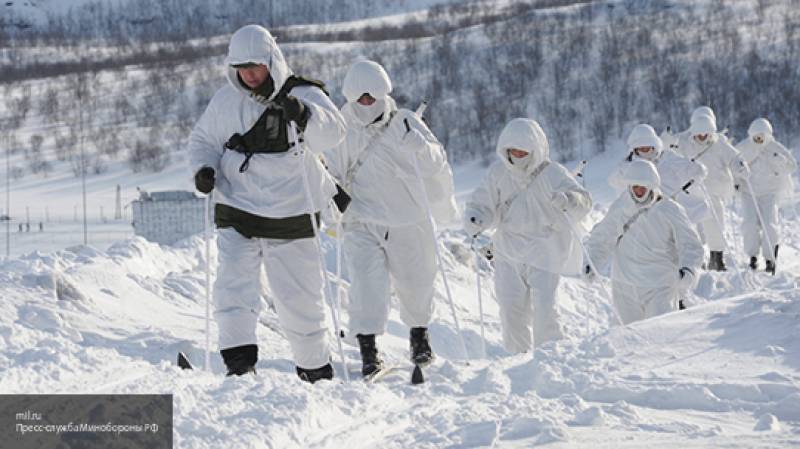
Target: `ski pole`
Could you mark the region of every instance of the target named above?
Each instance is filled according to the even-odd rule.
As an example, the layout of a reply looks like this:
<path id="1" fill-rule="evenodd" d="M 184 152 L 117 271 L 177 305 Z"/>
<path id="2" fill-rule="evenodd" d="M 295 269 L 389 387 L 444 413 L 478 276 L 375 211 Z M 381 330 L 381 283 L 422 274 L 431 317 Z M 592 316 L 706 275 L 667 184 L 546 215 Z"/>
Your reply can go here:
<path id="1" fill-rule="evenodd" d="M 412 152 L 413 165 L 416 177 L 421 187 L 423 203 L 427 213 L 428 218 L 432 231 L 432 240 L 434 247 L 438 269 L 442 277 L 445 290 L 453 318 L 457 333 L 458 333 L 462 351 L 466 360 L 469 356 L 464 338 L 461 330 L 448 281 L 444 268 L 436 236 L 436 226 L 428 196 L 418 163 L 416 153 Z M 425 110 L 427 103 L 423 102 L 416 112 L 419 116 Z M 407 134 L 411 129 L 407 119 L 404 122 Z"/>
<path id="2" fill-rule="evenodd" d="M 566 212 L 561 211 L 563 216 L 568 224 L 575 239 L 580 245 L 586 261 L 589 266 L 591 271 L 599 278 L 600 274 L 592 260 L 590 255 L 586 247 L 582 241 L 579 233 L 573 221 Z M 601 280 L 599 284 L 604 295 L 608 298 L 611 309 L 620 325 L 624 327 L 626 326 L 621 317 L 613 301 L 613 298 L 611 294 Z"/>
<path id="3" fill-rule="evenodd" d="M 693 185 L 695 181 L 694 179 L 690 179 L 689 181 L 670 195 L 669 198 L 676 201 L 676 196 L 682 192 L 689 194 L 688 189 Z M 679 298 L 678 303 L 679 311 L 687 307 L 683 302 L 683 300 Z M 690 288 L 685 292 L 687 297 L 694 295 L 691 288 Z"/>
<path id="4" fill-rule="evenodd" d="M 204 233 L 205 255 L 205 350 L 204 367 L 206 371 L 210 371 L 210 299 L 211 295 L 210 288 L 210 238 L 211 230 L 209 214 L 210 214 L 210 206 L 211 192 L 206 197 L 204 203 Z"/>
<path id="5" fill-rule="evenodd" d="M 336 271 L 337 283 L 336 281 L 337 289 L 335 298 L 336 302 L 335 306 L 337 315 L 341 317 L 341 296 L 343 288 L 342 281 L 342 241 L 343 237 L 342 235 L 343 229 L 340 217 L 336 224 Z M 342 334 L 340 329 L 339 336 L 341 339 Z"/>
<path id="6" fill-rule="evenodd" d="M 477 236 L 473 236 L 471 246 L 471 248 L 475 254 L 475 267 L 477 290 L 479 310 L 481 340 L 482 354 L 484 359 L 487 357 L 484 328 L 484 317 L 482 301 L 481 276 L 480 273 L 480 264 L 482 256 L 480 254 L 475 248 Z"/>
<path id="7" fill-rule="evenodd" d="M 337 314 L 332 302 L 330 288 L 330 283 L 325 265 L 322 249 L 321 235 L 314 211 L 314 205 L 307 173 L 305 167 L 301 168 L 308 209 L 313 231 L 315 236 L 314 240 L 319 260 L 321 273 L 325 282 L 324 293 L 326 301 L 331 311 L 337 342 L 346 382 L 350 381 L 349 375 L 341 339 L 341 333 Z M 306 152 L 301 149 L 299 138 L 295 122 L 290 122 L 289 131 L 296 150 L 301 152 L 301 156 L 305 165 Z"/>

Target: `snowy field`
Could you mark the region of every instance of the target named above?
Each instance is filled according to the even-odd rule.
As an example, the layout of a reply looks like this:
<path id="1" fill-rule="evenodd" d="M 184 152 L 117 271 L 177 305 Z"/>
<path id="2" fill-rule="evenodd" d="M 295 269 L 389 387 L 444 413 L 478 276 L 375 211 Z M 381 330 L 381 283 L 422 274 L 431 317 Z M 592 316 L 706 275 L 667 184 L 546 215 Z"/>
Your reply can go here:
<path id="1" fill-rule="evenodd" d="M 611 283 L 589 283 L 579 278 L 563 278 L 557 295 L 568 338 L 527 354 L 510 356 L 502 349 L 497 305 L 494 300 L 490 264 L 480 263 L 487 355 L 482 354 L 474 257 L 463 233 L 453 228 L 440 233 L 440 245 L 469 355 L 463 355 L 440 277 L 437 282 L 436 313 L 430 328 L 437 360 L 426 372 L 428 383 L 410 386 L 407 330 L 393 311 L 387 335 L 378 339 L 388 361 L 403 368 L 376 385 L 366 385 L 360 379 L 360 357 L 353 338 L 345 339 L 346 366 L 335 356 L 336 381 L 309 385 L 297 379 L 289 350 L 272 311 L 263 312 L 258 329 L 260 354 L 257 375 L 226 379 L 221 358 L 212 352 L 211 371 L 182 371 L 174 364 L 177 351 L 184 351 L 195 364 L 202 367 L 204 342 L 204 244 L 199 235 L 170 248 L 121 235 L 87 247 L 57 240 L 21 241 L 19 255 L 0 264 L 0 393 L 173 393 L 176 448 L 524 448 L 540 445 L 555 448 L 757 448 L 800 447 L 800 231 L 796 215 L 789 211 L 786 216 L 777 276 L 746 272 L 741 280 L 734 271 L 701 274 L 690 309 L 618 328 L 604 290 Z M 613 197 L 604 177 L 620 155 L 606 154 L 589 161 L 586 179 L 596 202 L 591 220 L 598 221 Z M 478 163 L 457 168 L 458 199 L 462 203 L 486 171 Z M 125 221 L 95 226 L 98 234 L 125 233 Z M 325 240 L 329 271 L 334 272 L 334 241 Z M 737 226 L 740 219 L 734 206 L 727 218 Z M 61 223 L 79 236 L 81 231 L 74 223 Z M 73 199 L 62 198 L 71 214 Z M 343 370 L 348 370 L 352 380 L 344 383 Z M 741 267 L 745 256 L 735 253 Z M 212 342 L 216 340 L 216 326 L 212 326 Z M 19 195 L 37 195 L 33 189 Z"/>

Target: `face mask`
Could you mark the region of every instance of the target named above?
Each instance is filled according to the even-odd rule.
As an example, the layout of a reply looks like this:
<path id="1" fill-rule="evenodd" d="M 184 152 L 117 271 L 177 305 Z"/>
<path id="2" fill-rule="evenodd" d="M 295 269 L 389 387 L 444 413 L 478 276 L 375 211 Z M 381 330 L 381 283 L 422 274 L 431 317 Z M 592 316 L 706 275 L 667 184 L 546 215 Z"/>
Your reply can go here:
<path id="1" fill-rule="evenodd" d="M 654 161 L 657 157 L 657 153 L 655 149 L 645 152 L 634 149 L 634 154 L 640 158 L 646 160 L 650 161 Z"/>
<path id="2" fill-rule="evenodd" d="M 637 197 L 633 190 L 633 186 L 629 186 L 629 193 L 634 202 L 638 204 L 643 205 L 649 203 L 652 199 L 654 195 L 652 189 L 647 189 L 646 193 L 641 197 Z"/>
<path id="3" fill-rule="evenodd" d="M 716 133 L 711 133 L 713 134 L 707 134 L 707 136 L 705 140 L 701 141 L 696 135 L 692 138 L 695 143 L 700 146 L 703 147 L 709 146 L 715 143 L 716 143 L 717 139 Z"/>
<path id="4" fill-rule="evenodd" d="M 525 172 L 531 163 L 532 159 L 530 152 L 528 155 L 521 158 L 517 158 L 513 156 L 507 150 L 507 156 L 509 161 L 513 167 L 521 171 Z"/>
<path id="5" fill-rule="evenodd" d="M 385 112 L 386 104 L 386 99 L 380 99 L 375 101 L 372 105 L 367 106 L 356 103 L 358 102 L 353 103 L 353 108 L 354 114 L 363 125 L 368 125 L 375 121 L 377 118 Z"/>

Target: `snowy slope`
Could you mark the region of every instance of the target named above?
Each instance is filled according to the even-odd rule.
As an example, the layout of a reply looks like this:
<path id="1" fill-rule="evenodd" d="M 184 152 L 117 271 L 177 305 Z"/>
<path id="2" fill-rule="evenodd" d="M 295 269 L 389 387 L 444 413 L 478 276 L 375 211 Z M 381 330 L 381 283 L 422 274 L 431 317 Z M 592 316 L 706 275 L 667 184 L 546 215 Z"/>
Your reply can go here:
<path id="1" fill-rule="evenodd" d="M 338 380 L 310 386 L 296 379 L 288 348 L 273 312 L 264 311 L 259 326 L 260 359 L 257 376 L 226 378 L 220 357 L 212 353 L 212 372 L 182 372 L 173 364 L 177 351 L 185 351 L 196 365 L 202 365 L 204 338 L 203 241 L 198 235 L 176 247 L 162 247 L 137 238 L 118 242 L 105 251 L 79 246 L 50 253 L 35 253 L 0 263 L 0 393 L 170 393 L 174 395 L 176 448 L 284 448 L 527 447 L 551 442 L 550 447 L 716 447 L 720 448 L 795 447 L 800 439 L 800 241 L 795 218 L 790 222 L 778 277 L 748 273 L 744 288 L 733 272 L 701 275 L 693 308 L 626 327 L 609 327 L 614 318 L 601 284 L 565 278 L 559 289 L 559 306 L 566 322 L 568 338 L 528 354 L 509 356 L 501 347 L 499 321 L 488 264 L 481 263 L 487 356 L 482 357 L 473 259 L 463 233 L 448 229 L 439 238 L 470 360 L 465 362 L 441 282 L 437 281 L 436 314 L 430 330 L 438 360 L 428 371 L 427 385 L 409 385 L 409 368 L 370 387 L 358 380 L 359 356 L 352 340 L 346 340 L 347 368 L 354 380 L 343 384 L 340 360 L 335 356 Z M 407 329 L 393 311 L 388 333 L 378 341 L 390 362 L 407 368 Z M 596 220 L 612 196 L 602 179 L 613 157 L 591 160 L 586 178 L 597 203 L 593 216 Z M 484 168 L 477 164 L 458 169 L 457 188 L 462 199 L 482 176 Z M 330 272 L 334 270 L 333 241 L 325 240 Z"/>

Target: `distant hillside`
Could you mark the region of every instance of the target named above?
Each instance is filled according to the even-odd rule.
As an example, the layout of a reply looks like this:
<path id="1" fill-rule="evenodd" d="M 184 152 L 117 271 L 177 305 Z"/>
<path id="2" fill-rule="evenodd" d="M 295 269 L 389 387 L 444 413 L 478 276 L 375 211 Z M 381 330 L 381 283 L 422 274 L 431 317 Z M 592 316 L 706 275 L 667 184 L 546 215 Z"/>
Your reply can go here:
<path id="1" fill-rule="evenodd" d="M 339 93 L 344 72 L 358 58 L 381 60 L 393 78 L 399 104 L 414 108 L 423 98 L 429 101 L 428 119 L 454 161 L 490 156 L 501 127 L 514 116 L 532 116 L 541 122 L 550 138 L 556 160 L 584 158 L 612 147 L 636 122 L 648 122 L 659 128 L 685 129 L 691 109 L 705 103 L 716 109 L 720 127 L 728 127 L 734 139 L 742 138 L 751 119 L 764 115 L 774 122 L 777 138 L 793 144 L 800 128 L 800 71 L 800 11 L 796 0 L 724 1 L 715 0 L 595 1 L 464 2 L 424 7 L 436 2 L 425 0 L 387 7 L 386 11 L 407 10 L 402 14 L 334 23 L 335 14 L 323 24 L 289 25 L 273 28 L 295 72 L 325 80 L 338 105 L 345 101 Z M 113 16 L 115 2 L 74 4 L 98 7 L 83 19 L 90 38 L 67 32 L 79 21 L 65 28 L 59 39 L 58 26 L 45 30 L 33 28 L 5 35 L 0 61 L 4 66 L 4 104 L 0 106 L 7 141 L 20 156 L 14 159 L 14 176 L 59 172 L 67 167 L 77 174 L 82 169 L 75 158 L 81 145 L 88 153 L 92 172 L 102 173 L 109 164 L 126 163 L 134 170 L 159 170 L 172 160 L 180 160 L 189 130 L 215 91 L 223 83 L 221 62 L 229 36 L 243 16 L 230 13 L 200 34 L 187 30 L 168 39 L 205 3 L 193 1 L 191 9 L 175 9 L 174 26 L 148 38 L 153 23 L 120 23 L 118 29 L 141 31 L 126 37 L 102 36 Z M 152 7 L 156 18 L 174 3 L 169 0 Z M 352 8 L 354 17 L 370 15 L 354 2 L 343 9 Z M 287 23 L 300 22 L 303 0 Z M 64 21 L 75 15 L 62 7 L 60 16 Z M 209 30 L 224 29 L 226 33 L 207 37 Z M 199 23 L 216 16 L 210 8 Z M 43 8 L 57 3 L 29 2 Z"/>

